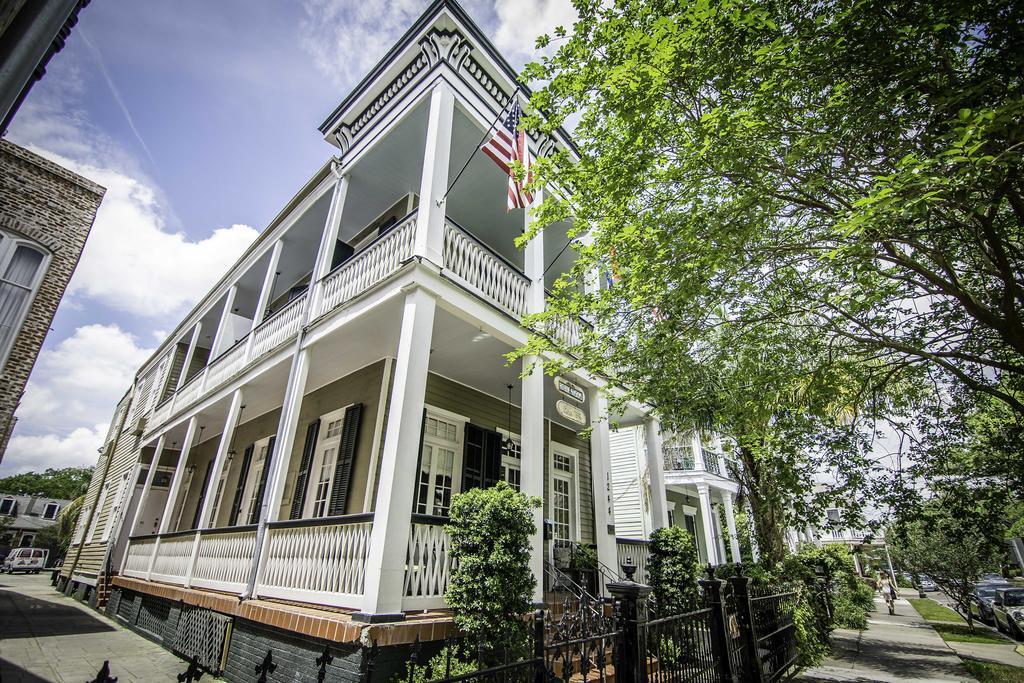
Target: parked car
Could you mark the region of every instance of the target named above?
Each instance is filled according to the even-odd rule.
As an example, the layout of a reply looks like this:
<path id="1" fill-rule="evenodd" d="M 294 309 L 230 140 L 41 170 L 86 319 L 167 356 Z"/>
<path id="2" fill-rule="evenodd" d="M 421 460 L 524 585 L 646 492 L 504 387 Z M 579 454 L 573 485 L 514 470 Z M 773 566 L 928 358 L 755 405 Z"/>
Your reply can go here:
<path id="1" fill-rule="evenodd" d="M 993 573 L 989 573 L 981 576 L 978 583 L 1006 583 L 1006 579 L 1000 574 Z"/>
<path id="2" fill-rule="evenodd" d="M 998 588 L 996 592 L 993 607 L 993 611 L 997 628 L 1001 631 L 1007 632 L 1011 637 L 1018 638 L 1024 637 L 1024 588 Z"/>
<path id="3" fill-rule="evenodd" d="M 34 548 L 16 548 L 11 551 L 4 560 L 2 570 L 9 573 L 22 572 L 26 572 L 37 573 L 45 568 L 48 557 L 48 549 Z"/>
<path id="4" fill-rule="evenodd" d="M 926 577 L 921 577 L 919 585 L 919 589 L 924 592 L 934 592 L 938 590 L 937 585 L 930 578 Z"/>
<path id="5" fill-rule="evenodd" d="M 995 597 L 996 590 L 1003 588 L 1012 588 L 1012 585 L 1004 581 L 997 582 L 984 582 L 977 584 L 972 594 L 970 608 L 972 614 L 985 623 L 992 624 L 994 619 L 992 608 Z"/>

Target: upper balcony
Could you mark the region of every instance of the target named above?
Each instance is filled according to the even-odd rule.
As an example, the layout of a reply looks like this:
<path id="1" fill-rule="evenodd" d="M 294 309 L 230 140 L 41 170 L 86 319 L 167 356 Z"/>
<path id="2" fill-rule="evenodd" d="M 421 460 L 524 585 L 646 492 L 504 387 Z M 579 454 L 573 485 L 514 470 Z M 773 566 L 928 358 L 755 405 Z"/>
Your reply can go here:
<path id="1" fill-rule="evenodd" d="M 704 482 L 713 484 L 717 482 L 738 482 L 739 462 L 711 447 L 711 443 L 717 443 L 717 440 L 690 436 L 668 439 L 663 446 L 663 465 L 666 484 L 680 484 Z"/>

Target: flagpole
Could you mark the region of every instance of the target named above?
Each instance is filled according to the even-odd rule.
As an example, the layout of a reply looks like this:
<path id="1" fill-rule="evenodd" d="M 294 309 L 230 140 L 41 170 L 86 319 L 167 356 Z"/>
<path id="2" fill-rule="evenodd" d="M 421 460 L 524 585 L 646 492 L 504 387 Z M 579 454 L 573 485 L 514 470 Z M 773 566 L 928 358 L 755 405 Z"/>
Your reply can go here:
<path id="1" fill-rule="evenodd" d="M 444 195 L 437 201 L 438 207 L 446 200 L 447 196 L 465 171 L 470 163 L 477 150 L 487 141 L 488 137 L 493 129 L 507 109 L 515 100 L 519 92 L 518 85 L 508 101 L 499 112 L 486 131 L 478 144 L 474 147 L 462 168 L 448 187 Z"/>

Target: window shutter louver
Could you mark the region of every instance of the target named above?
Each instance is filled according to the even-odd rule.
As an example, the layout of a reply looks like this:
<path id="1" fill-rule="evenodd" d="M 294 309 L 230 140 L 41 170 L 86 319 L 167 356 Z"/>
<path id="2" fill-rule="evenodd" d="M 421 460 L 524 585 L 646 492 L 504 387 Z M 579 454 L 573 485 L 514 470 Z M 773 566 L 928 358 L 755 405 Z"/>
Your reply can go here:
<path id="1" fill-rule="evenodd" d="M 308 428 L 299 470 L 296 479 L 290 514 L 290 519 L 298 519 L 302 516 L 302 512 L 305 500 L 309 472 L 311 467 L 320 425 L 319 419 L 311 423 Z"/>
<path id="2" fill-rule="evenodd" d="M 465 436 L 462 489 L 464 491 L 474 488 L 485 488 L 495 485 L 500 479 L 501 445 L 501 435 L 497 432 L 487 430 L 467 422 L 465 430 Z"/>
<path id="3" fill-rule="evenodd" d="M 193 529 L 197 529 L 199 524 L 200 516 L 204 503 L 207 489 L 212 470 L 213 461 L 211 460 L 207 465 L 204 477 L 191 528 Z"/>
<path id="4" fill-rule="evenodd" d="M 350 475 L 358 439 L 363 404 L 359 403 L 348 408 L 345 412 L 335 469 L 328 512 L 330 516 L 345 514 L 345 509 L 350 486 Z"/>
<path id="5" fill-rule="evenodd" d="M 255 499 L 256 503 L 253 508 L 248 524 L 257 524 L 262 508 L 262 503 L 265 491 L 269 473 L 274 455 L 274 448 L 276 440 L 276 436 L 272 436 L 269 440 L 267 448 L 267 454 L 265 458 Z"/>
<path id="6" fill-rule="evenodd" d="M 254 444 L 250 444 L 244 451 L 243 457 L 228 523 L 229 526 L 236 526 L 241 504 L 254 450 Z"/>
<path id="7" fill-rule="evenodd" d="M 493 431 L 485 431 L 483 467 L 483 488 L 488 488 L 497 484 L 501 479 L 501 463 L 502 437 L 500 433 Z"/>

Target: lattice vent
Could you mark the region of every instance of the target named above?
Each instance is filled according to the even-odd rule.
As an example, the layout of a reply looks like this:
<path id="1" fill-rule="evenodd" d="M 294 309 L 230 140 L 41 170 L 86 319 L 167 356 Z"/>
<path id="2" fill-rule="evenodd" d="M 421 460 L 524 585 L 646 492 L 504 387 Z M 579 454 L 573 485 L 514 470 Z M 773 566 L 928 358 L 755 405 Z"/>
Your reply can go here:
<path id="1" fill-rule="evenodd" d="M 128 620 L 132 615 L 135 603 L 136 597 L 134 594 L 125 591 L 121 591 L 116 610 L 116 615 L 123 620 Z"/>
<path id="2" fill-rule="evenodd" d="M 168 619 L 170 608 L 170 603 L 162 600 L 143 597 L 136 624 L 141 629 L 157 637 L 162 638 L 164 624 Z"/>
<path id="3" fill-rule="evenodd" d="M 225 642 L 229 634 L 231 618 L 205 609 L 189 606 L 183 606 L 174 642 L 173 649 L 188 659 L 195 657 L 199 664 L 207 670 L 216 673 L 220 673 Z"/>

